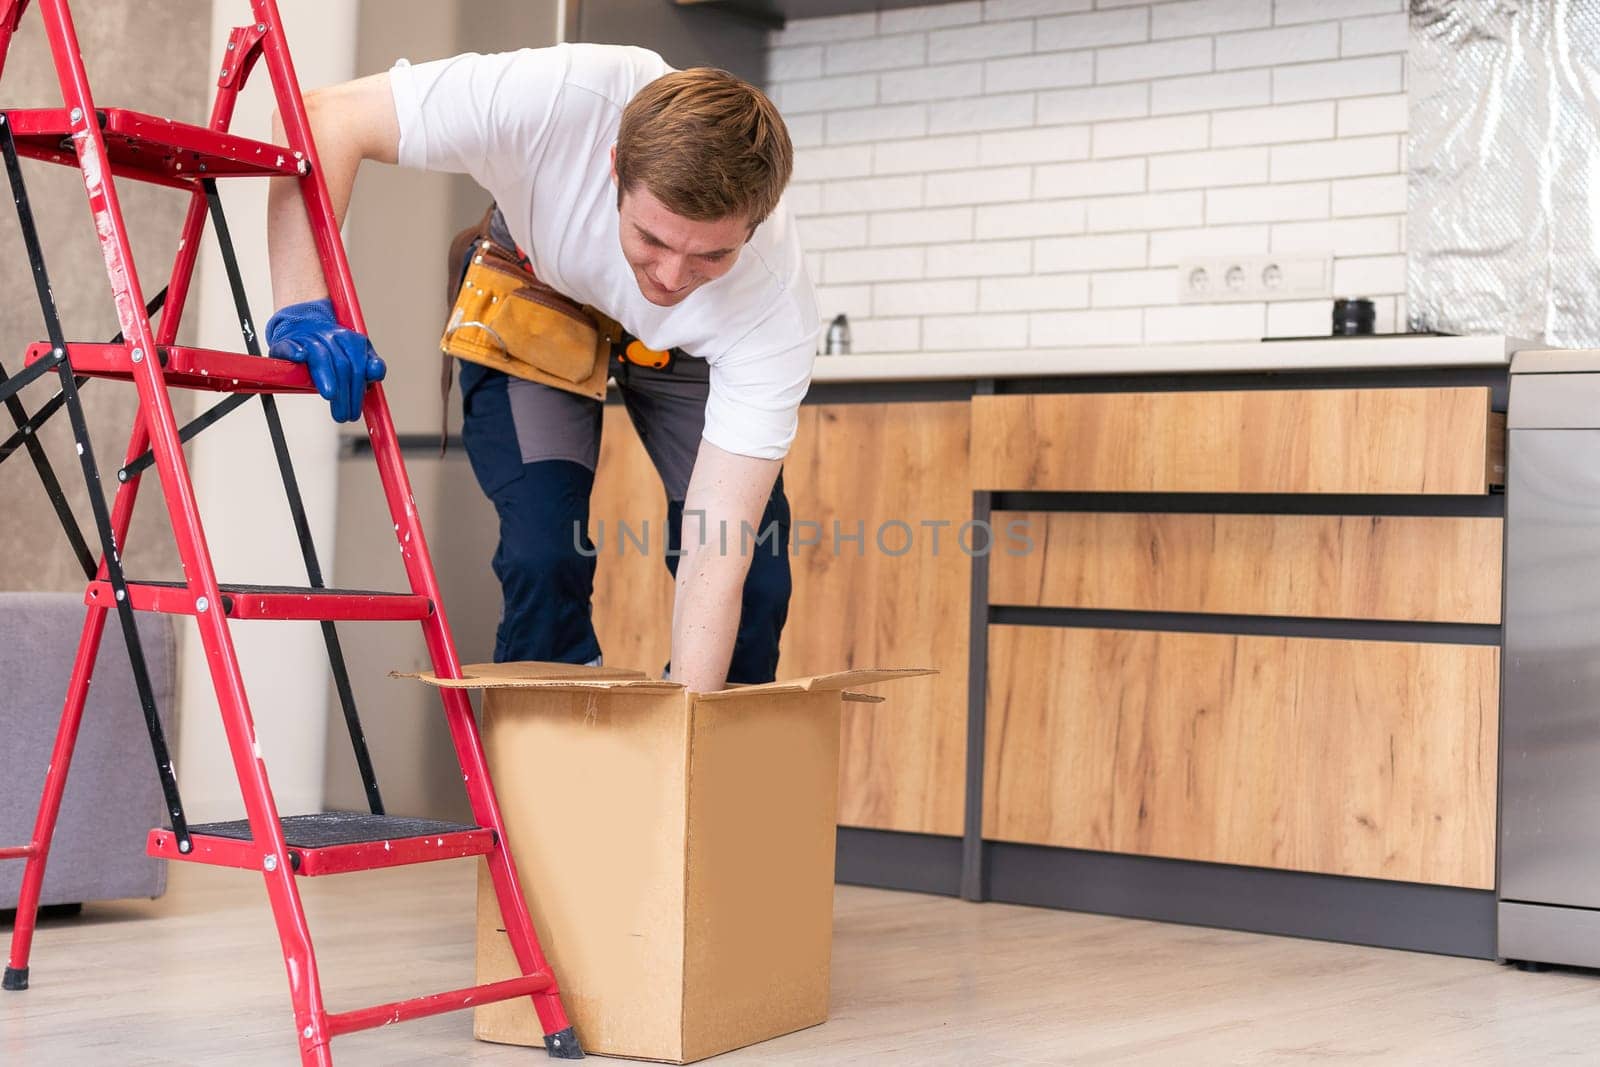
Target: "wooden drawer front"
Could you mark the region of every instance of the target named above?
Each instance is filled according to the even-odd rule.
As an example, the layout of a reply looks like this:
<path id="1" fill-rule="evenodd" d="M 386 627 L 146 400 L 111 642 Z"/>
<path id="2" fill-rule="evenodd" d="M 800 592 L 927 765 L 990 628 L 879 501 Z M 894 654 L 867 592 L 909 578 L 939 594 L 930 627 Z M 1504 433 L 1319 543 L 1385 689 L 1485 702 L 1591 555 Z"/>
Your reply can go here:
<path id="1" fill-rule="evenodd" d="M 673 581 L 663 562 L 666 531 L 666 506 L 662 484 L 622 405 L 605 405 L 597 474 L 590 502 L 590 536 L 600 539 L 593 602 L 593 619 L 606 663 L 658 674 L 670 659 Z M 647 552 L 629 537 L 647 542 Z"/>
<path id="2" fill-rule="evenodd" d="M 843 710 L 839 818 L 841 825 L 960 836 L 964 820 L 969 620 L 971 599 L 971 561 L 955 544 L 957 529 L 971 517 L 972 492 L 967 473 L 969 412 L 965 401 L 806 405 L 783 473 L 794 522 L 818 523 L 823 543 L 797 551 L 792 557 L 794 590 L 782 643 L 779 677 L 791 677 L 862 666 L 933 666 L 942 673 L 885 687 L 883 704 L 847 704 Z M 896 556 L 877 549 L 874 532 L 888 522 L 905 522 L 920 531 L 915 549 Z M 832 539 L 836 523 L 846 534 L 865 524 L 865 549 Z M 921 521 L 947 521 L 937 553 Z"/>
<path id="3" fill-rule="evenodd" d="M 991 627 L 984 807 L 984 836 L 1004 841 L 1486 889 L 1493 887 L 1499 650 L 1494 647 L 1001 626 Z"/>
<path id="4" fill-rule="evenodd" d="M 973 398 L 972 465 L 975 488 L 993 490 L 1148 492 L 1409 494 L 1480 494 L 1488 491 L 1490 467 L 1503 466 L 1503 456 L 1490 456 L 1491 417 L 1487 387 L 981 396 Z"/>
<path id="5" fill-rule="evenodd" d="M 1497 624 L 1500 620 L 1503 522 L 1500 518 L 996 512 L 992 520 L 1001 537 L 990 559 L 990 601 L 995 604 L 1053 607 Z"/>

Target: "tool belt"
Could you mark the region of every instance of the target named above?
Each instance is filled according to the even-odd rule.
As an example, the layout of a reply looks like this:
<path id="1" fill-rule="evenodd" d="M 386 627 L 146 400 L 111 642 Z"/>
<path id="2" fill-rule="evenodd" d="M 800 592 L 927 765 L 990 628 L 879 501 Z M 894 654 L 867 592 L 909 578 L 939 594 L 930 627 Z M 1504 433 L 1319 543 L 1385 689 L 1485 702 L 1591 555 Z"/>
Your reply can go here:
<path id="1" fill-rule="evenodd" d="M 618 323 L 589 306 L 578 304 L 538 280 L 524 256 L 497 243 L 491 236 L 492 204 L 479 223 L 457 234 L 449 247 L 447 295 L 451 308 L 440 343 L 443 356 L 440 382 L 442 407 L 441 456 L 446 452 L 449 396 L 453 380 L 453 358 L 465 359 L 516 376 L 603 402 L 613 353 L 622 361 L 654 369 L 670 368 L 673 352 L 652 350 L 625 333 Z M 460 266 L 467 259 L 464 275 Z"/>
<path id="2" fill-rule="evenodd" d="M 476 362 L 502 372 L 603 401 L 610 353 L 621 332 L 616 323 L 586 306 L 574 302 L 538 280 L 519 252 L 499 246 L 489 235 L 492 208 L 476 226 L 462 232 L 452 241 L 450 262 L 454 268 L 472 251 L 463 277 L 453 293 L 453 304 L 439 345 L 445 355 Z"/>

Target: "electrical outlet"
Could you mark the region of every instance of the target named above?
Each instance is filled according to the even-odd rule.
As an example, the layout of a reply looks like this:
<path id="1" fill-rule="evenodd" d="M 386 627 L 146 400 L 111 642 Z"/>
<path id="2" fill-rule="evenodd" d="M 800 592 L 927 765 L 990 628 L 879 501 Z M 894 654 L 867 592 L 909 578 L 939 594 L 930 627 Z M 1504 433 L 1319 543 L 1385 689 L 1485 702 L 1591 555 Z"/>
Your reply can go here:
<path id="1" fill-rule="evenodd" d="M 1289 254 L 1199 258 L 1180 260 L 1178 272 L 1178 298 L 1181 303 L 1253 302 L 1313 299 L 1332 295 L 1332 258 L 1326 255 Z"/>

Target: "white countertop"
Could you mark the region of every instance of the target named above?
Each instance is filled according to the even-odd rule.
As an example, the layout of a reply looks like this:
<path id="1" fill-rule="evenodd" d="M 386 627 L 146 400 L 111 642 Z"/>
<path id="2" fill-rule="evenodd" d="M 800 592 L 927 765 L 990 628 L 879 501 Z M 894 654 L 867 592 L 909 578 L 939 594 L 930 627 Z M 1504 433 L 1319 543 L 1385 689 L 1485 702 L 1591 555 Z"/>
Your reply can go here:
<path id="1" fill-rule="evenodd" d="M 1513 363 L 1512 370 L 1513 374 L 1578 373 L 1591 373 L 1600 371 L 1600 349 L 1550 349 L 1536 348 L 1519 351 Z"/>
<path id="2" fill-rule="evenodd" d="M 1197 344 L 821 356 L 815 361 L 814 382 L 910 381 L 1072 375 L 1103 375 L 1452 366 L 1506 366 L 1515 351 L 1543 346 L 1498 335 L 1461 337 L 1401 336 Z"/>

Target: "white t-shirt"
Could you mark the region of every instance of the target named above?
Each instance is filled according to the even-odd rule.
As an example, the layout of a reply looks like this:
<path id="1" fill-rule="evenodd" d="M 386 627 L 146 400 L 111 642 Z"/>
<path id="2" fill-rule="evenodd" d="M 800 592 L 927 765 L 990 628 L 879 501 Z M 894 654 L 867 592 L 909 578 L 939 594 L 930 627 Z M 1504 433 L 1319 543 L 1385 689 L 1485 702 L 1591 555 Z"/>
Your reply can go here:
<path id="1" fill-rule="evenodd" d="M 569 44 L 494 55 L 469 54 L 413 66 L 403 59 L 389 72 L 400 132 L 399 163 L 404 166 L 469 174 L 495 198 L 513 235 L 542 281 L 576 301 L 599 308 L 653 350 L 679 348 L 711 365 L 703 437 L 728 452 L 771 460 L 784 457 L 795 434 L 798 407 L 808 388 L 820 321 L 791 214 L 783 203 L 760 225 L 729 273 L 698 288 L 674 307 L 659 307 L 645 300 L 619 244 L 617 201 L 609 161 L 625 104 L 645 85 L 672 70 L 657 54 L 642 48 Z"/>

